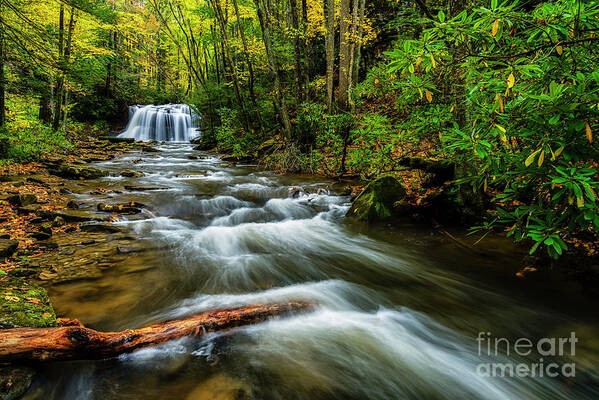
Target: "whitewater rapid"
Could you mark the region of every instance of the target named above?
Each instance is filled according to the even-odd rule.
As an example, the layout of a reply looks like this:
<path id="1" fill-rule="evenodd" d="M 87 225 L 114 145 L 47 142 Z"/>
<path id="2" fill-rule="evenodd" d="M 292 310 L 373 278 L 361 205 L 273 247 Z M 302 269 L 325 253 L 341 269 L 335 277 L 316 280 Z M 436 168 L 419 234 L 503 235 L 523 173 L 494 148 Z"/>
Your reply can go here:
<path id="1" fill-rule="evenodd" d="M 568 324 L 546 310 L 531 308 L 434 262 L 433 253 L 422 252 L 417 244 L 431 235 L 418 236 L 416 241 L 382 240 L 344 217 L 351 199 L 328 188 L 332 183 L 306 180 L 224 163 L 212 154 L 191 162 L 187 156 L 193 153 L 191 145 L 173 144 L 158 147 L 162 152 L 145 156 L 135 167 L 146 174 L 134 182 L 164 186 L 164 190 L 137 194 L 135 200 L 149 205 L 151 212 L 142 219 L 127 216 L 114 223 L 155 246 L 166 249 L 154 266 L 163 273 L 164 289 L 153 287 L 160 305 L 142 297 L 131 304 L 138 310 L 135 316 L 119 320 L 115 309 L 111 329 L 121 329 L 185 316 L 211 309 L 257 303 L 304 299 L 318 302 L 317 311 L 197 339 L 182 339 L 120 357 L 113 373 L 94 363 L 59 378 L 66 389 L 55 396 L 67 394 L 73 398 L 186 398 L 187 391 L 215 393 L 215 382 L 234 382 L 247 398 L 274 399 L 498 399 L 561 399 L 567 393 L 578 399 L 593 399 L 593 389 L 568 388 L 562 380 L 545 378 L 486 378 L 477 373 L 478 364 L 491 361 L 514 362 L 523 360 L 500 354 L 492 359 L 478 354 L 475 338 L 479 330 L 502 329 L 511 336 L 539 334 L 530 327 L 550 327 L 541 321 Z M 101 168 L 118 172 L 139 155 L 129 155 L 99 164 Z M 103 180 L 112 189 L 129 182 L 129 177 Z M 306 193 L 294 198 L 286 197 L 291 187 L 302 186 Z M 109 195 L 112 202 L 130 200 L 130 194 L 117 192 Z M 181 371 L 173 383 L 161 377 L 171 375 L 175 365 Z M 136 285 L 147 285 L 142 278 Z"/>

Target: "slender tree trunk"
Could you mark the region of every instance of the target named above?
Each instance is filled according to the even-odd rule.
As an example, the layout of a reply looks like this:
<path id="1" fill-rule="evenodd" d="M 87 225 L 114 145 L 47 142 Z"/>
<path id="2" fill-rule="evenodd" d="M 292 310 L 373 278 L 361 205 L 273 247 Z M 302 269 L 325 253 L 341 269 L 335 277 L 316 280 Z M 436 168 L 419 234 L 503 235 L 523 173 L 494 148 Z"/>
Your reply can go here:
<path id="1" fill-rule="evenodd" d="M 73 6 L 71 9 L 67 35 L 67 39 L 66 44 L 64 50 L 64 55 L 63 59 L 64 67 L 63 74 L 65 74 L 69 67 L 69 64 L 72 46 L 72 41 L 76 22 L 75 17 L 76 10 Z M 66 132 L 66 125 L 68 114 L 68 90 L 65 90 L 63 80 L 62 91 L 60 109 L 60 115 L 62 122 L 62 130 Z"/>
<path id="2" fill-rule="evenodd" d="M 297 0 L 289 0 L 289 11 L 292 29 L 295 67 L 294 82 L 296 93 L 296 101 L 298 105 L 303 101 L 303 85 L 304 81 L 302 75 L 302 67 L 303 69 L 302 60 L 300 38 L 300 31 L 297 4 Z"/>
<path id="3" fill-rule="evenodd" d="M 5 79 L 4 66 L 5 62 L 4 47 L 4 28 L 3 13 L 1 2 L 0 4 L 0 129 L 4 127 L 6 123 L 5 100 Z"/>
<path id="4" fill-rule="evenodd" d="M 43 122 L 48 123 L 52 123 L 52 98 L 51 85 L 47 82 L 47 78 L 44 76 L 36 76 L 36 80 L 37 79 L 45 84 L 41 90 L 39 106 L 38 119 Z"/>
<path id="5" fill-rule="evenodd" d="M 351 70 L 350 39 L 350 24 L 349 22 L 351 17 L 350 10 L 350 4 L 351 0 L 341 0 L 339 17 L 340 19 L 340 40 L 339 63 L 339 106 L 344 111 L 349 111 L 349 93 L 351 77 Z"/>
<path id="6" fill-rule="evenodd" d="M 237 21 L 239 35 L 242 41 L 244 56 L 248 69 L 249 74 L 248 87 L 251 101 L 254 108 L 256 117 L 258 121 L 259 127 L 261 132 L 264 133 L 264 127 L 262 118 L 259 109 L 254 89 L 254 85 L 255 79 L 253 67 L 249 53 L 246 39 L 243 28 L 241 24 L 241 20 L 237 0 L 233 0 L 233 3 Z"/>
<path id="7" fill-rule="evenodd" d="M 229 64 L 234 91 L 237 102 L 241 110 L 241 118 L 245 129 L 250 130 L 249 118 L 248 117 L 243 99 L 239 82 L 238 70 L 236 61 L 231 52 L 225 20 L 222 9 L 220 5 L 220 0 L 210 0 L 213 8 L 216 14 L 221 32 L 222 40 L 223 52 L 227 59 Z"/>
<path id="8" fill-rule="evenodd" d="M 273 79 L 275 87 L 275 103 L 283 128 L 283 133 L 290 141 L 292 138 L 292 130 L 281 84 L 279 74 L 279 68 L 275 56 L 273 46 L 270 35 L 270 22 L 268 17 L 265 13 L 263 0 L 254 0 L 256 5 L 258 18 L 259 18 L 263 39 L 265 46 L 271 77 Z"/>
<path id="9" fill-rule="evenodd" d="M 359 0 L 353 0 L 352 15 L 352 22 L 350 31 L 351 39 L 352 37 L 349 48 L 349 70 L 347 75 L 348 83 L 348 100 L 349 108 L 353 110 L 353 102 L 351 99 L 351 90 L 353 87 L 354 83 L 353 79 L 355 62 L 356 40 L 357 32 L 358 14 Z"/>
<path id="10" fill-rule="evenodd" d="M 332 106 L 334 83 L 333 75 L 334 71 L 335 54 L 334 52 L 335 48 L 334 31 L 334 0 L 323 0 L 325 24 L 325 39 L 326 61 L 326 90 L 327 88 L 326 99 L 327 109 L 332 113 Z"/>
<path id="11" fill-rule="evenodd" d="M 304 83 L 303 82 L 304 90 L 304 98 L 308 98 L 309 93 L 308 92 L 310 85 L 310 58 L 311 48 L 308 44 L 308 27 L 307 0 L 302 0 L 302 31 L 303 37 L 301 42 L 302 46 L 303 69 L 304 69 L 303 73 Z"/>
<path id="12" fill-rule="evenodd" d="M 61 118 L 61 109 L 63 89 L 64 79 L 63 63 L 64 31 L 64 3 L 60 5 L 59 19 L 58 56 L 59 62 L 59 68 L 58 77 L 56 81 L 54 107 L 53 123 L 52 127 L 54 131 L 58 130 Z"/>
<path id="13" fill-rule="evenodd" d="M 357 85 L 359 78 L 359 71 L 361 59 L 362 42 L 364 30 L 363 28 L 364 24 L 365 4 L 365 0 L 360 0 L 359 10 L 358 14 L 358 31 L 356 47 L 354 59 L 353 74 L 352 79 L 353 85 Z"/>

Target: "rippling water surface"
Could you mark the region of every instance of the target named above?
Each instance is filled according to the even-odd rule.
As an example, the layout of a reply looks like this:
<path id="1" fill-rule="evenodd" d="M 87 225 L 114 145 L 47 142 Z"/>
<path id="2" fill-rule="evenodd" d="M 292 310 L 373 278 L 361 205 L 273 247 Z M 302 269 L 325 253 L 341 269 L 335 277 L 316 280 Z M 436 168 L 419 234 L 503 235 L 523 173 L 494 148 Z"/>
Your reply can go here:
<path id="1" fill-rule="evenodd" d="M 77 199 L 86 203 L 134 201 L 145 203 L 150 211 L 143 217 L 118 221 L 140 250 L 109 259 L 112 265 L 99 279 L 54 285 L 50 289 L 58 313 L 81 319 L 88 326 L 103 330 L 131 328 L 220 307 L 289 299 L 314 299 L 320 306 L 316 312 L 273 321 L 199 339 L 182 339 L 107 361 L 65 363 L 48 366 L 29 398 L 58 399 L 593 399 L 599 398 L 599 350 L 596 305 L 582 299 L 576 289 L 550 282 L 530 283 L 512 279 L 522 253 L 500 238 L 487 238 L 479 245 L 486 256 L 467 253 L 431 229 L 408 224 L 370 227 L 344 219 L 350 200 L 331 182 L 311 177 L 277 175 L 251 166 L 234 166 L 208 154 L 198 161 L 186 157 L 194 153 L 190 145 L 172 144 L 159 147 L 163 152 L 142 156 L 128 155 L 97 165 L 113 172 L 134 168 L 147 174 L 139 179 L 112 177 L 81 185 Z M 576 378 L 488 378 L 476 373 L 478 364 L 488 362 L 537 362 L 536 356 L 522 357 L 512 354 L 480 355 L 476 339 L 480 331 L 510 339 L 568 336 L 572 330 L 578 335 Z M 160 191 L 89 195 L 89 188 L 119 189 L 131 183 L 164 187 Z M 286 197 L 290 186 L 301 186 L 308 192 L 295 198 Z M 561 363 L 572 361 L 566 357 L 553 360 Z M 551 287 L 567 288 L 555 293 Z M 94 246 L 81 251 L 94 252 Z"/>

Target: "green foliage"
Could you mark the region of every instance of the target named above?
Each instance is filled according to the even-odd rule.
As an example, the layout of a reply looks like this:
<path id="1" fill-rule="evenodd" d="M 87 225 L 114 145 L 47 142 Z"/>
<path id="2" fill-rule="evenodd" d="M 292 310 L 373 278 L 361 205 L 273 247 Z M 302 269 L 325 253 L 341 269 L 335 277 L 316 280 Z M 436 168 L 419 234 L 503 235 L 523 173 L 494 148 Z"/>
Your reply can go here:
<path id="1" fill-rule="evenodd" d="M 7 97 L 7 107 L 10 111 L 7 116 L 8 122 L 5 129 L 0 130 L 0 139 L 4 138 L 8 139 L 9 147 L 7 150 L 7 158 L 19 161 L 34 161 L 38 159 L 40 155 L 53 153 L 57 150 L 72 148 L 72 144 L 65 136 L 62 132 L 53 132 L 51 127 L 41 122 L 37 118 L 37 108 L 30 105 L 35 101 L 32 97 L 11 95 Z"/>
<path id="2" fill-rule="evenodd" d="M 259 138 L 254 134 L 247 132 L 240 128 L 241 125 L 238 120 L 238 111 L 223 107 L 217 110 L 221 123 L 216 129 L 216 136 L 218 147 L 222 150 L 237 156 L 246 156 L 252 153 L 259 143 Z"/>
<path id="3" fill-rule="evenodd" d="M 300 137 L 306 138 L 307 142 L 313 145 L 310 157 L 312 165 L 321 167 L 328 175 L 336 175 L 340 172 L 343 149 L 344 137 L 345 132 L 351 131 L 354 124 L 354 117 L 350 114 L 328 114 L 323 104 L 305 103 L 300 106 L 298 111 L 297 122 Z"/>
<path id="4" fill-rule="evenodd" d="M 401 131 L 397 130 L 388 116 L 383 115 L 378 114 L 368 114 L 362 115 L 356 129 L 352 130 L 351 140 L 355 145 L 348 151 L 349 167 L 361 171 L 367 177 L 377 176 L 383 172 L 393 169 L 396 163 L 397 149 L 402 146 L 404 136 Z"/>
<path id="5" fill-rule="evenodd" d="M 492 3 L 491 8 L 479 7 L 448 20 L 443 14 L 415 40 L 402 40 L 388 55 L 391 61 L 386 65 L 386 73 L 400 75 L 399 83 L 390 84 L 398 104 L 415 99 L 423 90 L 429 103 L 444 103 L 430 112 L 443 125 L 450 121 L 446 116 L 463 112 L 466 122 L 447 125 L 442 134 L 439 154 L 473 166 L 478 173 L 461 176 L 457 183 L 470 186 L 476 191 L 492 191 L 503 206 L 490 215 L 489 222 L 478 228 L 505 227 L 516 240 L 532 239 L 531 253 L 544 246 L 551 257 L 558 257 L 567 247 L 563 240 L 566 234 L 581 230 L 597 233 L 599 226 L 596 193 L 599 188 L 597 180 L 599 152 L 591 134 L 599 129 L 599 57 L 596 53 L 597 38 L 590 33 L 597 29 L 599 1 L 565 1 L 544 2 L 531 12 L 521 9 L 517 2 Z M 466 78 L 465 104 L 459 103 L 459 87 L 453 83 L 463 71 Z M 410 118 L 415 135 L 424 125 Z"/>

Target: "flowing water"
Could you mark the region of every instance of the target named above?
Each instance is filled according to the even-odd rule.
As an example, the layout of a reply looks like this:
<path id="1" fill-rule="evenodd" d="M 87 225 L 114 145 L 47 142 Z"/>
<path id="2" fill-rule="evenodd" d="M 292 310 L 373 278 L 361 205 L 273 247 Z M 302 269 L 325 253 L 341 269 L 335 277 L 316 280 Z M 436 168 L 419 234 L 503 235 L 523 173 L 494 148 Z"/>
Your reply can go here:
<path id="1" fill-rule="evenodd" d="M 408 224 L 368 226 L 343 218 L 351 200 L 335 185 L 320 178 L 276 174 L 247 165 L 230 165 L 213 155 L 194 152 L 189 144 L 159 145 L 160 153 L 127 155 L 96 165 L 112 172 L 134 168 L 147 174 L 140 178 L 110 177 L 88 183 L 76 182 L 77 200 L 85 203 L 138 201 L 147 205 L 149 211 L 139 217 L 118 220 L 134 250 L 115 252 L 110 238 L 70 251 L 65 257 L 93 256 L 107 266 L 96 279 L 57 284 L 48 288 L 58 313 L 81 319 L 84 324 L 103 331 L 131 328 L 221 307 L 291 299 L 313 299 L 319 303 L 318 311 L 194 339 L 182 339 L 106 361 L 59 363 L 47 366 L 28 397 L 32 399 L 419 399 L 598 399 L 599 344 L 596 304 L 587 301 L 565 283 L 514 279 L 522 253 L 502 238 L 486 237 L 478 246 L 486 255 L 470 254 L 430 228 Z M 497 355 L 479 351 L 477 337 L 481 331 L 513 341 L 519 338 L 567 337 L 574 331 L 579 339 L 575 356 L 545 357 L 544 362 L 576 363 L 576 377 L 484 377 L 476 371 L 481 362 L 537 363 L 539 355 L 520 356 L 501 348 Z M 162 190 L 147 192 L 109 191 L 129 184 L 162 186 Z M 291 199 L 287 196 L 291 186 L 301 186 L 307 192 Z M 105 188 L 104 194 L 89 194 L 91 188 Z M 189 160 L 188 155 L 201 155 L 199 160 Z"/>
<path id="2" fill-rule="evenodd" d="M 169 104 L 160 106 L 150 105 L 137 105 L 129 107 L 129 122 L 125 130 L 118 136 L 125 138 L 134 138 L 135 140 L 148 141 L 154 140 L 158 141 L 179 142 L 188 141 L 196 136 L 196 123 L 197 117 L 194 116 L 189 106 L 185 104 Z"/>

